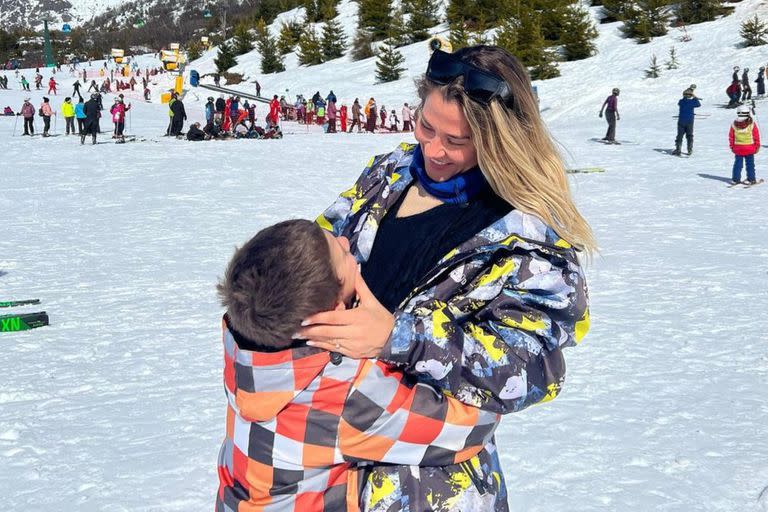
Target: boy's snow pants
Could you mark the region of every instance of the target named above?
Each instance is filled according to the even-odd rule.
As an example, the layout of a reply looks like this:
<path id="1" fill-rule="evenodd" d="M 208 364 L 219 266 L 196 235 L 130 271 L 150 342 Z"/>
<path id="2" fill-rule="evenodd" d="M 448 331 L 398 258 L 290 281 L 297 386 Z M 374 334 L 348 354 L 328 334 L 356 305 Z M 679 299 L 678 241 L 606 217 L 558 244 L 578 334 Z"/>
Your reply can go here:
<path id="1" fill-rule="evenodd" d="M 747 180 L 753 181 L 755 180 L 755 176 L 754 155 L 749 155 L 743 156 L 735 155 L 732 173 L 732 179 L 735 181 L 741 181 L 741 174 L 743 163 L 746 160 L 747 176 Z"/>
<path id="2" fill-rule="evenodd" d="M 687 142 L 687 147 L 689 154 L 693 147 L 693 126 L 694 124 L 692 120 L 691 122 L 678 122 L 677 128 L 677 134 L 675 142 L 676 148 L 679 152 L 682 144 L 683 136 L 685 135 Z"/>
<path id="3" fill-rule="evenodd" d="M 65 117 L 66 133 L 68 136 L 70 133 L 75 134 L 74 117 Z"/>

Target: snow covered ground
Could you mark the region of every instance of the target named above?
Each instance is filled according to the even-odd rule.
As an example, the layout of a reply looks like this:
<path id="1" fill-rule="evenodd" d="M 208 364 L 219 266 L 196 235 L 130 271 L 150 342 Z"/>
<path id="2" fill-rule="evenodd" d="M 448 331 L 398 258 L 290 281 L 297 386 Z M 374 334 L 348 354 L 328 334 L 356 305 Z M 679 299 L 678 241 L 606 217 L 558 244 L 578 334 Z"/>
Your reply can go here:
<path id="1" fill-rule="evenodd" d="M 595 230 L 603 250 L 588 267 L 594 327 L 580 347 L 568 351 L 569 376 L 563 393 L 556 401 L 504 418 L 498 437 L 513 511 L 768 511 L 768 460 L 768 403 L 763 396 L 768 380 L 768 224 L 768 184 L 745 190 L 725 187 L 732 161 L 726 135 L 734 111 L 720 108 L 733 64 L 758 69 L 765 48 L 737 49 L 739 20 L 763 7 L 757 0 L 744 0 L 730 18 L 690 28 L 691 43 L 675 42 L 676 33 L 643 46 L 619 39 L 616 24 L 601 27 L 600 54 L 583 62 L 563 64 L 563 77 L 539 84 L 543 112 L 571 167 L 603 166 L 606 173 L 571 176 L 576 199 Z M 16 118 L 0 118 L 2 237 L 0 241 L 0 299 L 40 297 L 53 325 L 25 333 L 3 334 L 0 355 L 0 493 L 3 511 L 210 511 L 216 487 L 215 458 L 224 429 L 218 306 L 213 288 L 234 248 L 263 226 L 290 217 L 313 218 L 353 181 L 371 154 L 389 151 L 410 135 L 326 135 L 287 123 L 284 140 L 189 143 L 160 137 L 168 121 L 164 105 L 135 102 L 126 131 L 150 140 L 122 145 L 80 145 L 76 137 L 30 138 L 11 135 Z M 414 98 L 411 80 L 372 86 L 372 61 L 352 64 L 343 59 L 314 68 L 297 68 L 260 80 L 265 92 L 333 90 L 342 98 L 373 96 L 392 106 Z M 697 121 L 695 156 L 679 159 L 654 150 L 673 147 L 677 98 L 693 81 L 711 117 Z M 618 138 L 629 143 L 610 147 L 588 140 L 603 135 L 606 126 L 596 113 L 613 86 L 621 87 Z M 682 66 L 654 81 L 640 79 L 652 51 L 663 60 L 674 43 Z M 425 68 L 427 49 L 419 44 L 405 49 L 413 77 Z M 201 92 L 193 90 L 186 102 L 191 120 L 202 119 Z M 0 105 L 20 109 L 23 92 L 0 90 Z M 757 156 L 758 177 L 767 175 L 763 153 Z M 33 103 L 38 106 L 42 95 L 32 92 Z"/>

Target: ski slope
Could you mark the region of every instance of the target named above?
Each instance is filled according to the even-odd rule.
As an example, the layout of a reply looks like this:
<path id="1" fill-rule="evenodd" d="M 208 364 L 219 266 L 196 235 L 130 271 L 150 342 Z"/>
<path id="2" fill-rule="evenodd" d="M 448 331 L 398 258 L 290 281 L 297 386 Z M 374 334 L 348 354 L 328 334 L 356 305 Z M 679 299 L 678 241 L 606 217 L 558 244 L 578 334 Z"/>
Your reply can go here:
<path id="1" fill-rule="evenodd" d="M 642 47 L 618 37 L 618 24 L 600 26 L 599 54 L 585 61 L 562 64 L 563 77 L 538 84 L 544 116 L 571 167 L 601 166 L 606 173 L 571 175 L 576 200 L 594 229 L 602 249 L 588 266 L 593 327 L 581 346 L 566 353 L 569 372 L 563 393 L 556 401 L 505 417 L 497 435 L 513 511 L 714 511 L 768 511 L 768 404 L 762 394 L 768 384 L 768 224 L 768 185 L 745 189 L 726 187 L 732 161 L 726 136 L 734 111 L 719 108 L 734 64 L 754 70 L 764 63 L 765 48 L 738 49 L 738 24 L 745 17 L 765 9 L 757 0 L 744 0 L 731 17 L 689 28 L 692 42 L 676 42 L 677 32 Z M 0 118 L 1 183 L 0 300 L 40 298 L 43 304 L 16 311 L 48 310 L 52 326 L 24 333 L 0 334 L 0 500 L 3 511 L 211 511 L 217 485 L 216 457 L 224 430 L 225 405 L 221 379 L 220 314 L 214 287 L 235 247 L 261 228 L 289 217 L 313 218 L 353 182 L 371 155 L 388 151 L 412 135 L 329 135 L 286 122 L 284 140 L 191 142 L 163 138 L 168 119 L 165 105 L 134 101 L 126 130 L 148 140 L 114 146 L 105 133 L 97 146 L 80 146 L 77 137 L 20 137 L 15 117 Z M 392 109 L 415 98 L 412 79 L 424 70 L 428 54 L 423 44 L 404 48 L 410 71 L 396 83 L 372 85 L 373 60 L 351 63 L 345 58 L 311 68 L 292 68 L 273 76 L 258 76 L 256 52 L 249 57 L 265 94 L 334 92 L 342 99 L 372 96 Z M 697 120 L 695 152 L 691 158 L 675 158 L 654 150 L 673 148 L 679 94 L 693 81 L 710 118 Z M 618 138 L 629 143 L 609 147 L 589 140 L 604 135 L 606 123 L 597 117 L 601 103 L 614 86 L 620 87 Z M 653 81 L 641 79 L 652 52 L 662 61 L 674 43 L 682 66 Z M 185 100 L 190 121 L 201 120 L 205 92 L 192 89 Z M 0 90 L 0 105 L 19 109 L 25 93 Z M 758 176 L 767 177 L 765 154 L 756 158 Z M 157 82 L 152 97 L 171 82 Z M 263 119 L 267 109 L 259 104 L 256 117 Z M 43 95 L 31 92 L 36 108 Z M 758 102 L 759 118 L 768 111 Z"/>

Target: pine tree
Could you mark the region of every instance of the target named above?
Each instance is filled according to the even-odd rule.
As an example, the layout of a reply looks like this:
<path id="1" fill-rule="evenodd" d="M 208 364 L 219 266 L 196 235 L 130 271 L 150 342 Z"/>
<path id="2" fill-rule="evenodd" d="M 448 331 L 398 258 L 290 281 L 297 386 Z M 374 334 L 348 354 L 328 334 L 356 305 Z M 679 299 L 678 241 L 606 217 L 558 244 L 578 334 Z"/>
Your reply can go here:
<path id="1" fill-rule="evenodd" d="M 470 34 L 464 21 L 465 20 L 458 20 L 455 24 L 449 25 L 450 33 L 449 39 L 454 52 L 469 45 Z"/>
<path id="2" fill-rule="evenodd" d="M 237 59 L 229 45 L 224 41 L 219 47 L 218 56 L 214 60 L 218 73 L 222 74 L 226 72 L 228 69 L 237 65 Z"/>
<path id="3" fill-rule="evenodd" d="M 376 79 L 380 82 L 389 82 L 399 79 L 405 69 L 402 65 L 405 60 L 403 56 L 395 47 L 391 40 L 387 40 L 383 48 L 380 48 L 380 55 L 376 62 L 377 71 L 376 72 Z"/>
<path id="4" fill-rule="evenodd" d="M 391 21 L 391 6 L 392 0 L 358 0 L 359 7 L 358 10 L 358 28 L 368 31 L 371 35 L 374 41 L 379 41 L 388 37 Z"/>
<path id="5" fill-rule="evenodd" d="M 753 17 L 746 20 L 741 24 L 740 33 L 746 47 L 753 46 L 758 46 L 766 44 L 768 35 L 768 26 L 758 18 L 757 13 Z"/>
<path id="6" fill-rule="evenodd" d="M 305 15 L 307 23 L 313 23 L 318 21 L 319 13 L 317 2 L 316 0 L 302 0 L 301 4 L 305 9 Z"/>
<path id="7" fill-rule="evenodd" d="M 645 70 L 645 74 L 646 78 L 658 78 L 661 74 L 661 66 L 657 62 L 657 58 L 655 54 L 653 54 L 650 61 L 650 67 Z"/>
<path id="8" fill-rule="evenodd" d="M 253 39 L 246 24 L 240 23 L 235 27 L 234 36 L 234 45 L 233 50 L 236 55 L 241 55 L 250 52 L 253 48 Z"/>
<path id="9" fill-rule="evenodd" d="M 679 65 L 679 62 L 677 58 L 676 47 L 672 46 L 669 51 L 669 60 L 665 64 L 666 70 L 678 69 Z"/>
<path id="10" fill-rule="evenodd" d="M 494 44 L 505 49 L 513 55 L 517 55 L 518 35 L 519 37 L 520 23 L 516 18 L 510 17 L 501 22 L 501 23 L 497 28 L 494 39 Z"/>
<path id="11" fill-rule="evenodd" d="M 256 37 L 258 49 L 261 54 L 261 71 L 266 74 L 284 71 L 285 69 L 282 56 L 278 51 L 275 40 L 270 33 L 263 18 L 261 18 L 257 24 L 256 31 Z"/>
<path id="12" fill-rule="evenodd" d="M 405 20 L 403 9 L 401 8 L 396 8 L 392 15 L 392 22 L 390 26 L 389 37 L 390 40 L 395 47 L 400 47 L 408 44 L 411 42 Z"/>
<path id="13" fill-rule="evenodd" d="M 563 55 L 566 61 L 580 60 L 592 56 L 596 51 L 593 41 L 598 35 L 588 11 L 574 4 L 566 9 L 565 25 L 560 40 L 562 47 Z"/>
<path id="14" fill-rule="evenodd" d="M 428 39 L 430 36 L 428 29 L 438 24 L 437 7 L 435 0 L 403 0 L 402 5 L 404 12 L 409 15 L 406 25 L 406 33 L 409 34 L 410 42 L 416 42 Z"/>
<path id="15" fill-rule="evenodd" d="M 364 29 L 358 28 L 352 44 L 351 56 L 353 61 L 357 61 L 372 57 L 374 56 L 372 47 L 373 39 L 370 33 Z"/>
<path id="16" fill-rule="evenodd" d="M 201 43 L 195 39 L 190 42 L 185 46 L 187 54 L 188 61 L 196 60 L 196 59 L 200 58 L 203 49 Z"/>
<path id="17" fill-rule="evenodd" d="M 277 44 L 277 48 L 281 55 L 287 54 L 293 51 L 303 31 L 302 23 L 296 20 L 289 21 L 291 22 L 281 24 L 280 32 Z"/>
<path id="18" fill-rule="evenodd" d="M 719 0 L 681 0 L 678 4 L 676 14 L 679 21 L 688 24 L 694 24 L 713 20 L 724 13 L 723 2 Z"/>
<path id="19" fill-rule="evenodd" d="M 488 23 L 486 20 L 486 16 L 484 12 L 480 12 L 476 21 L 473 32 L 470 35 L 470 45 L 485 45 L 489 43 L 489 37 L 484 33 L 488 27 Z"/>
<path id="20" fill-rule="evenodd" d="M 347 39 L 342 26 L 340 22 L 336 20 L 331 20 L 326 22 L 322 34 L 321 44 L 324 61 L 332 60 L 343 56 L 346 49 L 346 41 Z"/>
<path id="21" fill-rule="evenodd" d="M 478 13 L 476 7 L 476 3 L 470 0 L 449 0 L 446 10 L 446 20 L 450 27 L 461 25 L 466 25 L 467 21 L 472 21 Z"/>
<path id="22" fill-rule="evenodd" d="M 321 43 L 314 30 L 312 27 L 308 27 L 307 31 L 303 34 L 299 40 L 298 60 L 301 65 L 315 65 L 323 62 L 323 53 Z"/>
<path id="23" fill-rule="evenodd" d="M 521 20 L 520 29 L 518 33 L 517 50 L 516 56 L 530 69 L 531 78 L 535 80 L 542 80 L 559 76 L 560 72 L 556 64 L 556 59 L 553 51 L 546 47 L 544 38 L 541 32 L 540 14 L 532 10 L 521 10 Z"/>
<path id="24" fill-rule="evenodd" d="M 602 9 L 602 18 L 601 22 L 605 22 L 622 21 L 626 19 L 627 12 L 632 9 L 632 4 L 631 0 L 603 0 Z"/>
<path id="25" fill-rule="evenodd" d="M 318 12 L 317 21 L 328 21 L 332 20 L 338 16 L 337 6 L 338 0 L 317 0 L 317 10 Z"/>
<path id="26" fill-rule="evenodd" d="M 629 37 L 636 39 L 638 43 L 648 43 L 653 37 L 664 36 L 667 32 L 667 25 L 669 21 L 669 4 L 670 0 L 637 0 L 625 13 L 623 31 Z"/>

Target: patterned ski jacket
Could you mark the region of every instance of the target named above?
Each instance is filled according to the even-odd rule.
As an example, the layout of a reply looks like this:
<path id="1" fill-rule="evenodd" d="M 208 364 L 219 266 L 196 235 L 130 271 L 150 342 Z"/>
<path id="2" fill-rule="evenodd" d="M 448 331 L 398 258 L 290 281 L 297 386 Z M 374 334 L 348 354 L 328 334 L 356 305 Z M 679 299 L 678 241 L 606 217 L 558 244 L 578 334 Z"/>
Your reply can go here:
<path id="1" fill-rule="evenodd" d="M 585 279 L 574 248 L 536 217 L 515 210 L 446 254 L 395 312 L 395 327 L 379 359 L 398 365 L 424 382 L 433 383 L 465 403 L 487 410 L 502 413 L 517 412 L 531 405 L 551 400 L 559 393 L 566 371 L 561 349 L 577 344 L 589 329 L 588 300 Z M 376 466 L 368 475 L 363 497 L 363 508 L 373 511 L 480 510 L 507 510 L 506 493 L 494 442 L 467 464 L 439 468 Z M 373 157 L 354 186 L 342 194 L 317 220 L 319 225 L 338 236 L 346 236 L 359 263 L 368 259 L 379 223 L 413 179 L 408 170 L 415 145 L 401 144 L 393 153 Z"/>
<path id="2" fill-rule="evenodd" d="M 461 463 L 480 452 L 492 436 L 500 415 L 470 407 L 375 360 L 353 360 L 300 344 L 286 350 L 254 351 L 240 349 L 235 338 L 239 335 L 228 329 L 226 317 L 222 320 L 224 352 L 224 384 L 228 402 L 225 438 L 218 459 L 219 486 L 216 512 L 257 511 L 316 511 L 341 512 L 358 510 L 359 492 L 357 462 L 376 461 L 399 464 L 444 464 Z"/>

